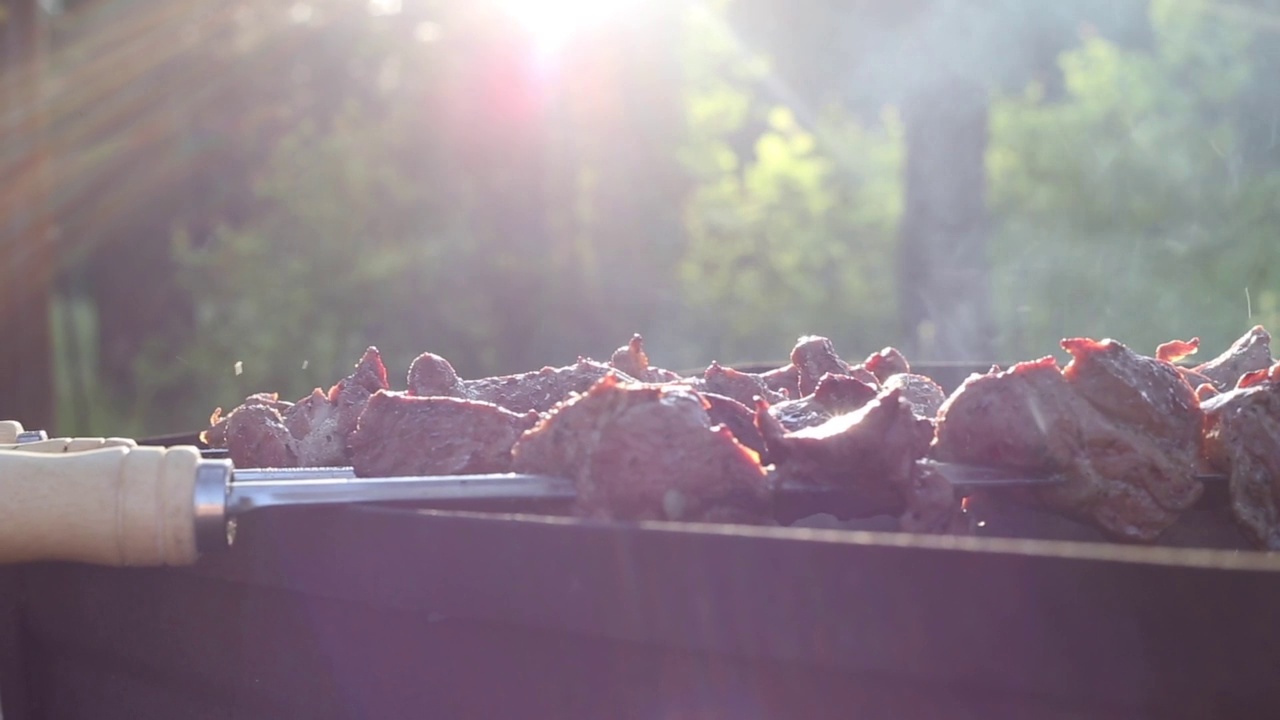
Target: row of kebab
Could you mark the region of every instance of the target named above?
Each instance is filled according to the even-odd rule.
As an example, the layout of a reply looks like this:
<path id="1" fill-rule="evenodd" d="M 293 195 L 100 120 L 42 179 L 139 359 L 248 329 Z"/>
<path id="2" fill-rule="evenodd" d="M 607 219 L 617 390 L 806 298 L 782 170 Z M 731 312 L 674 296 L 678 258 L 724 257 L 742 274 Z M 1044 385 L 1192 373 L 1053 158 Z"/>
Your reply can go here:
<path id="1" fill-rule="evenodd" d="M 478 474 L 514 472 L 570 478 L 576 486 L 575 514 L 597 518 L 774 524 L 770 507 L 778 487 L 838 488 L 858 495 L 906 532 L 965 533 L 965 502 L 937 466 L 958 463 L 1061 479 L 1054 485 L 985 491 L 1095 527 L 1116 541 L 1154 542 L 1202 498 L 1206 472 L 1227 475 L 1232 518 L 1255 547 L 1280 550 L 1280 363 L 1273 362 L 1268 331 L 1257 325 L 1214 360 L 1192 366 L 1185 360 L 1198 350 L 1199 340 L 1167 342 L 1147 357 L 1112 339 L 1072 338 L 1060 343 L 1071 359 L 1061 368 L 1053 356 L 972 375 L 948 397 L 930 378 L 914 373 L 901 353 L 889 347 L 854 365 L 840 358 L 828 338 L 801 337 L 784 367 L 757 374 L 712 363 L 701 375 L 686 376 L 651 365 L 638 334 L 603 363 L 581 357 L 574 365 L 499 377 L 462 380 L 445 358 L 425 352 L 410 364 L 405 391 L 393 390 L 377 348 L 368 348 L 349 376 L 294 403 L 270 393 L 254 394 L 229 413 L 215 411 L 202 438 L 212 448 L 225 448 L 237 468 L 350 467 L 360 477 Z"/>

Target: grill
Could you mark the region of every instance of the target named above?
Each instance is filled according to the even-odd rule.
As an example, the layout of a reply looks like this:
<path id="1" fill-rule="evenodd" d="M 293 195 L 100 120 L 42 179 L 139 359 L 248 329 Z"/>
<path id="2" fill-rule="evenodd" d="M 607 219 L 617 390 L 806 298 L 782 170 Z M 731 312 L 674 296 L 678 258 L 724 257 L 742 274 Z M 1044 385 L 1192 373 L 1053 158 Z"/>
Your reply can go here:
<path id="1" fill-rule="evenodd" d="M 852 708 L 876 709 L 896 718 L 1014 713 L 1020 717 L 1226 717 L 1280 701 L 1271 676 L 1280 659 L 1280 639 L 1269 620 L 1280 599 L 1280 562 L 1252 553 L 988 539 L 955 540 L 814 530 L 611 524 L 560 518 L 350 507 L 324 510 L 284 509 L 245 519 L 233 554 L 208 557 L 190 569 L 121 571 L 70 565 L 42 565 L 7 571 L 6 590 L 18 589 L 3 696 L 5 718 L 282 717 L 849 717 Z"/>
<path id="2" fill-rule="evenodd" d="M 1272 669 L 1280 665 L 1280 634 L 1269 620 L 1280 601 L 1280 560 L 1253 552 L 1001 538 L 951 538 L 812 529 L 602 522 L 547 516 L 350 506 L 269 509 L 242 519 L 233 553 L 209 555 L 191 568 L 123 570 L 64 564 L 0 569 L 0 696 L 4 718 L 548 718 L 844 718 L 848 717 L 1191 718 L 1261 716 L 1280 703 Z M 158 438 L 164 445 L 193 443 L 191 435 Z"/>

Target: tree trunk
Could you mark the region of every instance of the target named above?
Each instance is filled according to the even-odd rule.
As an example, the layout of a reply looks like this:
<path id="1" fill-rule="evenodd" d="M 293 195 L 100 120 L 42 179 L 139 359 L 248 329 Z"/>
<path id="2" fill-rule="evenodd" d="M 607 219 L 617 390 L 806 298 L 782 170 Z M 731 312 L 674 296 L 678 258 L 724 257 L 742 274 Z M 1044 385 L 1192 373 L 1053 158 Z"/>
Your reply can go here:
<path id="1" fill-rule="evenodd" d="M 54 411 L 49 293 L 52 283 L 54 258 L 47 212 L 48 197 L 44 107 L 41 83 L 43 72 L 43 24 L 36 0 L 6 0 L 2 6 L 6 14 L 0 26 L 0 110 L 0 235 L 0 419 L 17 420 L 32 429 L 53 429 Z"/>
<path id="2" fill-rule="evenodd" d="M 990 296 L 990 266 L 987 245 L 989 223 L 985 197 L 986 177 L 984 158 L 988 140 L 988 100 L 985 88 L 974 82 L 951 78 L 940 79 L 905 101 L 903 109 L 906 139 L 905 202 L 898 261 L 898 300 L 903 344 L 914 360 L 990 362 L 993 354 L 994 332 Z"/>

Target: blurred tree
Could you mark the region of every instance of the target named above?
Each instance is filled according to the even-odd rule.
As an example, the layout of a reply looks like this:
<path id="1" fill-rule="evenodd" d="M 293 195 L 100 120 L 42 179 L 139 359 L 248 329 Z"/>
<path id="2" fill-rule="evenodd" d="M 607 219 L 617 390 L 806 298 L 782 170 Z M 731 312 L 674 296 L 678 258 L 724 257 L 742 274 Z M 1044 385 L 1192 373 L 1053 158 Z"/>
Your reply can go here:
<path id="1" fill-rule="evenodd" d="M 1067 100 L 1049 104 L 1034 84 L 1026 93 L 1005 97 L 995 104 L 991 161 L 993 205 L 1004 225 L 995 242 L 995 255 L 1004 267 L 997 288 L 1005 334 L 1000 340 L 1007 354 L 1045 353 L 1060 337 L 1077 335 L 1114 336 L 1147 353 L 1171 337 L 1201 336 L 1207 352 L 1215 354 L 1254 323 L 1280 324 L 1280 302 L 1273 285 L 1280 256 L 1280 173 L 1275 164 L 1275 137 L 1264 129 L 1276 113 L 1274 83 L 1275 14 L 1255 5 L 1252 13 L 1222 12 L 1240 5 L 1152 0 L 1150 9 L 1155 41 L 1150 53 L 1127 50 L 1086 30 L 1082 47 L 1061 57 Z"/>
<path id="2" fill-rule="evenodd" d="M 56 182 L 54 202 L 64 263 L 60 286 L 72 301 L 59 306 L 97 309 L 89 320 L 96 348 L 61 337 L 62 346 L 77 348 L 72 376 L 94 375 L 74 398 L 64 401 L 64 424 L 85 432 L 89 418 L 108 410 L 116 422 L 128 423 L 144 404 L 161 407 L 182 403 L 192 390 L 180 384 L 158 385 L 135 364 L 140 355 L 165 349 L 172 361 L 191 343 L 195 305 L 199 301 L 179 279 L 170 248 L 175 230 L 203 245 L 222 227 L 237 227 L 260 212 L 262 202 L 253 195 L 254 176 L 281 137 L 305 120 L 322 125 L 376 72 L 376 57 L 359 44 L 351 44 L 347 24 L 368 18 L 361 3 L 213 2 L 206 0 L 172 3 L 149 0 L 74 0 L 56 22 L 50 73 L 57 79 L 50 112 Z M 68 330 L 85 325 L 66 315 L 58 325 Z"/>
<path id="3" fill-rule="evenodd" d="M 153 432 L 198 426 L 210 408 L 268 388 L 292 397 L 339 378 L 367 343 L 380 346 L 395 377 L 423 349 L 444 354 L 468 377 L 604 355 L 634 331 L 644 332 L 656 362 L 687 366 L 780 356 L 799 333 L 826 333 L 851 358 L 889 343 L 932 339 L 915 357 L 987 357 L 989 335 L 1006 357 L 1041 354 L 1061 335 L 1110 331 L 1143 349 L 1161 333 L 1144 301 L 1215 343 L 1225 340 L 1191 324 L 1234 313 L 1247 284 L 1254 318 L 1269 317 L 1279 303 L 1266 287 L 1274 231 L 1274 44 L 1260 41 L 1266 5 L 1154 3 L 1149 24 L 1145 2 L 1034 4 L 992 0 L 963 7 L 948 2 L 866 3 L 646 3 L 631 18 L 570 42 L 555 62 L 534 62 L 529 34 L 484 2 L 378 4 L 340 0 L 240 3 L 97 0 L 61 19 L 55 108 L 64 257 L 63 349 L 79 339 L 81 394 L 95 400 L 77 432 Z M 983 328 L 989 272 L 999 333 Z M 1157 281 L 1167 279 L 1207 303 L 1203 313 Z"/>
<path id="4" fill-rule="evenodd" d="M 45 92 L 45 68 L 47 52 L 46 16 L 35 1 L 9 0 L 0 5 L 0 131 L 5 142 L 0 143 L 0 348 L 0 420 L 16 420 L 31 428 L 52 428 L 53 408 L 49 303 L 55 256 L 48 215 L 49 184 Z"/>
<path id="5" fill-rule="evenodd" d="M 763 0 L 740 0 L 735 18 L 752 42 L 780 59 L 780 76 L 804 104 L 834 97 L 867 116 L 886 103 L 901 107 L 906 140 L 904 171 L 905 210 L 897 259 L 898 342 L 913 358 L 980 361 L 992 357 L 995 328 L 990 302 L 989 219 L 986 200 L 984 159 L 988 140 L 988 96 L 995 88 L 1024 85 L 1029 77 L 1051 75 L 1053 58 L 1072 41 L 1076 27 L 1086 20 L 1129 42 L 1142 40 L 1142 2 L 1029 3 L 1011 0 L 958 3 L 948 0 L 917 0 L 899 3 L 858 2 L 834 4 L 820 0 L 802 0 L 784 5 Z"/>
<path id="6" fill-rule="evenodd" d="M 678 221 L 683 182 L 671 149 L 682 131 L 677 55 L 653 56 L 652 39 L 679 32 L 662 3 L 570 49 L 556 68 L 533 64 L 527 35 L 485 4 L 454 3 L 379 16 L 362 3 L 324 0 L 303 6 L 270 4 L 238 7 L 215 41 L 201 41 L 172 80 L 197 75 L 200 62 L 215 67 L 227 86 L 183 95 L 179 114 L 156 133 L 166 147 L 191 148 L 167 175 L 148 175 L 126 188 L 81 183 L 85 197 L 108 196 L 82 213 L 94 218 L 111 197 L 140 211 L 118 230 L 147 233 L 147 242 L 93 251 L 119 283 L 97 282 L 99 309 L 139 302 L 164 305 L 163 297 L 123 281 L 146 260 L 164 267 L 165 286 L 183 299 L 162 312 L 176 319 L 170 326 L 136 315 L 128 331 L 101 321 L 104 344 L 128 340 L 126 390 L 104 403 L 141 426 L 159 429 L 197 426 L 214 403 L 232 404 L 248 393 L 270 388 L 290 398 L 339 378 L 367 343 L 380 346 L 394 375 L 402 374 L 413 356 L 426 348 L 447 356 L 468 377 L 573 361 L 578 352 L 603 356 L 637 330 L 649 331 L 679 300 L 670 279 L 682 248 Z M 175 251 L 153 247 L 172 228 L 180 235 Z M 117 165 L 131 156 L 126 148 L 109 157 Z M 156 187 L 158 177 L 181 187 Z"/>
<path id="7" fill-rule="evenodd" d="M 782 358 L 798 335 L 825 333 L 850 355 L 878 349 L 892 334 L 892 317 L 884 311 L 892 302 L 892 278 L 882 270 L 892 262 L 893 233 L 901 210 L 898 173 L 902 132 L 891 114 L 882 131 L 868 132 L 834 105 L 814 119 L 812 131 L 801 126 L 793 111 L 759 88 L 771 71 L 764 58 L 742 49 L 720 14 L 696 9 L 689 14 L 685 53 L 689 67 L 687 85 L 690 138 L 682 154 L 690 171 L 700 182 L 686 210 L 690 246 L 682 267 L 684 296 L 689 304 L 685 335 L 702 340 L 687 363 L 705 363 L 709 356 L 726 362 Z M 747 139 L 747 152 L 734 148 Z"/>
<path id="8" fill-rule="evenodd" d="M 416 24 L 399 19 L 347 14 L 336 2 L 334 14 L 323 14 L 328 6 L 314 6 L 304 25 L 321 24 L 321 29 L 255 23 L 261 46 L 231 64 L 232 71 L 249 77 L 291 33 L 316 33 L 306 40 L 323 44 L 297 54 L 297 65 L 310 71 L 330 39 L 336 66 L 324 70 L 347 84 L 313 85 L 308 81 L 283 92 L 278 131 L 261 140 L 266 156 L 251 165 L 253 210 L 241 223 L 225 224 L 203 238 L 183 231 L 173 253 L 175 282 L 197 302 L 182 345 L 175 347 L 172 335 L 155 334 L 132 368 L 140 382 L 136 405 L 153 427 L 193 427 L 201 422 L 195 408 L 238 402 L 244 395 L 270 388 L 292 399 L 342 376 L 367 344 L 379 344 L 393 373 L 403 372 L 429 336 L 433 345 L 457 350 L 460 367 L 476 360 L 465 352 L 493 332 L 494 310 L 475 290 L 477 258 L 482 257 L 462 211 L 473 176 L 459 171 L 461 159 L 443 151 L 449 135 L 441 123 L 424 133 L 424 118 L 448 116 L 447 89 L 457 74 L 412 72 L 419 66 L 447 70 L 448 54 L 437 42 L 424 42 Z M 195 384 L 201 388 L 173 409 L 156 402 L 158 393 Z M 223 142 L 236 142 L 235 125 L 223 125 Z"/>

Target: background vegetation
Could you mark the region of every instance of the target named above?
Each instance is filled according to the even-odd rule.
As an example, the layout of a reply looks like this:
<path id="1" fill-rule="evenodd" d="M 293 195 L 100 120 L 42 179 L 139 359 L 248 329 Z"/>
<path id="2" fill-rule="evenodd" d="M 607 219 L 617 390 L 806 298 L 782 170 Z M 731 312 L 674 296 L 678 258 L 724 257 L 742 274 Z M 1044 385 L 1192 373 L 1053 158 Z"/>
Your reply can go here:
<path id="1" fill-rule="evenodd" d="M 850 358 L 896 343 L 929 360 L 1007 361 L 1052 354 L 1063 336 L 1112 336 L 1147 352 L 1166 339 L 1199 335 L 1212 355 L 1256 322 L 1280 329 L 1280 3 L 1261 0 L 1119 0 L 1109 3 L 973 2 L 649 1 L 551 51 L 495 2 L 114 0 L 69 2 L 54 22 L 52 74 L 57 217 L 64 258 L 55 313 L 60 432 L 141 435 L 199 428 L 211 409 L 268 388 L 291 398 L 340 377 L 368 343 L 382 348 L 394 377 L 423 349 L 445 355 L 465 377 L 517 371 L 606 354 L 638 330 L 655 362 L 676 368 L 783 357 L 798 334 L 825 333 Z M 938 326 L 957 327 L 946 291 L 968 299 L 988 297 L 989 337 L 973 346 L 929 343 Z M 914 282 L 935 288 L 918 310 L 903 310 Z M 941 279 L 951 267 L 966 269 L 956 290 Z M 972 109 L 947 93 L 974 87 Z"/>

